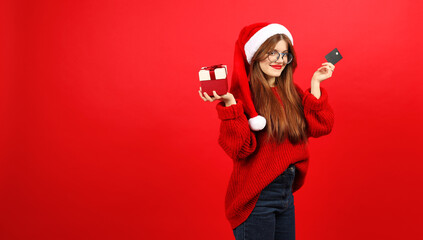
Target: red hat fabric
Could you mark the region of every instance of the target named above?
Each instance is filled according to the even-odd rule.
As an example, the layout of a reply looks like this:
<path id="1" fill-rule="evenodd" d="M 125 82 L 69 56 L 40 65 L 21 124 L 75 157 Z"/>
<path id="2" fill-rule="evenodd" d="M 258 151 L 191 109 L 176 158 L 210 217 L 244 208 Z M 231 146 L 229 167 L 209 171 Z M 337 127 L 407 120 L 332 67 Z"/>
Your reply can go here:
<path id="1" fill-rule="evenodd" d="M 249 85 L 249 68 L 252 58 L 260 46 L 270 37 L 277 34 L 284 34 L 288 36 L 293 44 L 293 39 L 291 33 L 282 25 L 274 23 L 257 23 L 246 26 L 241 31 L 235 45 L 234 61 L 233 72 L 230 91 L 236 98 L 240 99 L 243 103 L 245 113 L 248 115 L 250 128 L 254 131 L 261 131 L 266 125 L 266 119 L 257 113 L 254 106 Z"/>

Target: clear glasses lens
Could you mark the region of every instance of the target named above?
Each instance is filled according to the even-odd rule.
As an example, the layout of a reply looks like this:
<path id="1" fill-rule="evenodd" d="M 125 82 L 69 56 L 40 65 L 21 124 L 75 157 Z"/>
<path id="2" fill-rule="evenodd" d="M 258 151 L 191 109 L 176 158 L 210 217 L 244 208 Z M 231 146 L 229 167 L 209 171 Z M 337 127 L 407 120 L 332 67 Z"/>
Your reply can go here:
<path id="1" fill-rule="evenodd" d="M 290 53 L 280 53 L 276 51 L 272 51 L 274 52 L 270 52 L 268 56 L 269 61 L 274 62 L 275 62 L 279 59 L 280 55 L 285 63 L 288 64 L 293 61 L 293 55 Z"/>

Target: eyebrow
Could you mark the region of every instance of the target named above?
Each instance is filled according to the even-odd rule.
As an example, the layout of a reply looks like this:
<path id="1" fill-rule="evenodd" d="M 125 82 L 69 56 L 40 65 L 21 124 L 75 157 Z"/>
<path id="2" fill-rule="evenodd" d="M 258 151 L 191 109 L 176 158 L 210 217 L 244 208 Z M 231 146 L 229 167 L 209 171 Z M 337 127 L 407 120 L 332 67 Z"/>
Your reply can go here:
<path id="1" fill-rule="evenodd" d="M 282 53 L 288 51 L 288 49 L 284 50 L 283 49 Z M 275 50 L 279 52 L 277 49 L 273 49 L 274 52 Z"/>

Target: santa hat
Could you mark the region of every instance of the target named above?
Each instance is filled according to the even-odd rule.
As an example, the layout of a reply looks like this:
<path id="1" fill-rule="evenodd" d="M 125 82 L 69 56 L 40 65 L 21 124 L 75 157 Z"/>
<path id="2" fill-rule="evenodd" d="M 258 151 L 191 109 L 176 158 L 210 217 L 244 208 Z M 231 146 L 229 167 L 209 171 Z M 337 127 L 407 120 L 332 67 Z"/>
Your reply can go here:
<path id="1" fill-rule="evenodd" d="M 248 115 L 250 128 L 255 131 L 262 130 L 266 125 L 266 119 L 258 114 L 255 109 L 250 91 L 248 73 L 252 58 L 261 45 L 269 38 L 277 34 L 285 34 L 290 40 L 293 45 L 293 39 L 291 33 L 282 25 L 274 23 L 254 23 L 256 24 L 249 25 L 243 28 L 240 33 L 238 39 L 235 44 L 235 48 L 233 72 L 230 91 L 236 98 L 241 100 L 243 103 L 245 113 Z"/>

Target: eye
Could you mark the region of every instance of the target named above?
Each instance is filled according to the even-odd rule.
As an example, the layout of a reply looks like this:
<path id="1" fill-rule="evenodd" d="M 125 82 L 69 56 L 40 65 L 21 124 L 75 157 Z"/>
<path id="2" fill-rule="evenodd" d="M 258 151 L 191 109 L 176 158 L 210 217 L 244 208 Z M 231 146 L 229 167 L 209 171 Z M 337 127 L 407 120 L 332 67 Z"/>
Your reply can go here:
<path id="1" fill-rule="evenodd" d="M 275 55 L 279 53 L 275 50 L 270 52 L 269 51 L 269 55 Z"/>

